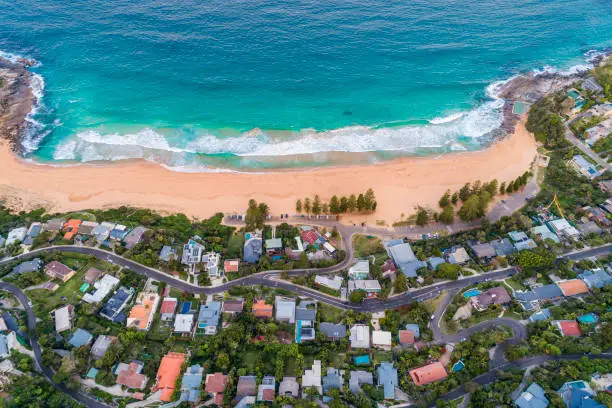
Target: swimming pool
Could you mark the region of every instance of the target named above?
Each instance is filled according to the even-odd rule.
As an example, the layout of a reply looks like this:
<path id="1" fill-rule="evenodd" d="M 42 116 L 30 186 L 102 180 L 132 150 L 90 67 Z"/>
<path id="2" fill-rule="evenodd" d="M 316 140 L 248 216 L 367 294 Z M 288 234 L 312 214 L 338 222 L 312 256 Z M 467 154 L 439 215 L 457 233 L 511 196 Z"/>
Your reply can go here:
<path id="1" fill-rule="evenodd" d="M 598 320 L 597 316 L 592 313 L 588 313 L 590 314 L 581 315 L 583 316 L 578 317 L 578 321 L 581 323 L 589 324 L 596 323 Z"/>
<path id="2" fill-rule="evenodd" d="M 465 298 L 470 298 L 476 296 L 478 296 L 481 292 L 477 289 L 472 289 L 470 290 L 465 292 L 463 295 Z"/>
<path id="3" fill-rule="evenodd" d="M 519 115 L 520 115 L 524 114 L 527 110 L 528 106 L 526 103 L 522 102 L 515 102 L 513 106 L 513 113 Z"/>

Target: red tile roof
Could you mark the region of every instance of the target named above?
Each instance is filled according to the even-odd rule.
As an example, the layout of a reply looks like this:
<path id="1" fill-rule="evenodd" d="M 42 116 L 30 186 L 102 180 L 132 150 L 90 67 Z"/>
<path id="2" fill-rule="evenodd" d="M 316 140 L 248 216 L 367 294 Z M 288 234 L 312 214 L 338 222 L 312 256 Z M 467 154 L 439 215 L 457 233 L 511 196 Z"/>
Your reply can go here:
<path id="1" fill-rule="evenodd" d="M 436 362 L 431 364 L 411 370 L 409 373 L 413 381 L 417 385 L 423 385 L 427 384 L 446 378 L 448 375 L 444 366 L 440 362 Z"/>
<path id="2" fill-rule="evenodd" d="M 264 389 L 262 395 L 262 401 L 274 401 L 275 397 L 275 390 L 271 389 Z"/>
<path id="3" fill-rule="evenodd" d="M 205 391 L 210 394 L 213 395 L 215 404 L 221 406 L 223 402 L 223 395 L 227 382 L 227 376 L 221 373 L 216 373 L 207 375 L 206 380 Z"/>
<path id="4" fill-rule="evenodd" d="M 273 305 L 266 304 L 264 300 L 259 300 L 253 303 L 252 311 L 256 317 L 265 318 L 272 318 L 273 314 Z"/>
<path id="5" fill-rule="evenodd" d="M 400 330 L 399 333 L 399 340 L 400 344 L 414 344 L 415 342 L 415 335 L 413 331 L 411 330 Z"/>
<path id="6" fill-rule="evenodd" d="M 307 231 L 302 231 L 301 236 L 303 240 L 310 244 L 312 244 L 316 241 L 317 241 L 319 237 L 318 236 L 313 230 L 309 230 Z"/>
<path id="7" fill-rule="evenodd" d="M 162 302 L 160 309 L 160 313 L 163 314 L 173 314 L 177 306 L 177 300 L 175 299 L 164 299 Z"/>
<path id="8" fill-rule="evenodd" d="M 574 321 L 560 321 L 559 324 L 561 331 L 564 336 L 579 337 L 582 335 L 578 322 Z"/>
<path id="9" fill-rule="evenodd" d="M 562 282 L 558 282 L 557 284 L 565 296 L 572 296 L 580 294 L 587 293 L 588 292 L 588 288 L 585 282 L 579 279 L 573 279 Z"/>
<path id="10" fill-rule="evenodd" d="M 225 260 L 224 265 L 224 271 L 227 272 L 238 272 L 239 268 L 240 261 L 237 259 L 233 259 L 231 260 Z"/>
<path id="11" fill-rule="evenodd" d="M 185 360 L 185 354 L 173 352 L 170 352 L 162 358 L 157 375 L 157 382 L 153 390 L 162 390 L 160 401 L 169 402 L 174 390 L 176 381 L 180 374 L 182 365 Z"/>
<path id="12" fill-rule="evenodd" d="M 143 389 L 146 385 L 147 377 L 140 373 L 139 372 L 143 367 L 137 363 L 131 362 L 126 370 L 121 371 L 117 377 L 116 382 L 118 384 L 124 385 L 130 388 Z"/>

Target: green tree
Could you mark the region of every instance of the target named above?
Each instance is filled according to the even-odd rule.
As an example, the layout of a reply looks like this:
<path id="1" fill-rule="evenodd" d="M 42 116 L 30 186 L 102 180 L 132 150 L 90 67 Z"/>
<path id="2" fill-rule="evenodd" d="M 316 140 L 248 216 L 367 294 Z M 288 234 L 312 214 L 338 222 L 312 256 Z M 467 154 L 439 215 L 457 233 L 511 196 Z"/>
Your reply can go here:
<path id="1" fill-rule="evenodd" d="M 359 212 L 363 211 L 367 209 L 365 205 L 365 199 L 364 195 L 360 193 L 357 198 L 357 208 Z"/>
<path id="2" fill-rule="evenodd" d="M 421 207 L 420 206 L 417 212 L 416 223 L 416 224 L 421 227 L 427 225 L 427 224 L 429 220 L 429 216 L 427 210 Z"/>
<path id="3" fill-rule="evenodd" d="M 348 211 L 349 210 L 349 206 L 348 199 L 346 196 L 342 196 L 340 200 L 340 206 L 339 213 L 344 213 Z"/>
<path id="4" fill-rule="evenodd" d="M 348 211 L 350 212 L 354 212 L 357 208 L 357 200 L 355 195 L 353 194 L 351 194 L 348 200 Z"/>
<path id="5" fill-rule="evenodd" d="M 297 199 L 295 209 L 298 214 L 300 214 L 302 211 L 302 203 L 301 199 Z"/>
<path id="6" fill-rule="evenodd" d="M 458 214 L 461 219 L 462 220 L 467 222 L 472 221 L 476 219 L 480 216 L 481 210 L 481 201 L 478 195 L 471 196 L 464 202 L 459 211 Z"/>
<path id="7" fill-rule="evenodd" d="M 499 193 L 501 194 L 505 194 L 506 192 L 506 183 L 504 182 L 502 182 L 499 188 Z"/>
<path id="8" fill-rule="evenodd" d="M 471 193 L 471 189 L 470 184 L 468 181 L 459 191 L 459 197 L 461 200 L 462 201 L 466 201 L 469 197 Z"/>
<path id="9" fill-rule="evenodd" d="M 375 194 L 372 188 L 370 188 L 366 191 L 365 196 L 365 204 L 367 209 L 371 211 L 375 210 L 376 206 L 376 201 Z"/>
<path id="10" fill-rule="evenodd" d="M 448 189 L 440 199 L 439 201 L 439 205 L 442 209 L 443 208 L 449 205 L 451 197 L 451 191 L 449 190 Z"/>
<path id="11" fill-rule="evenodd" d="M 408 290 L 408 284 L 406 276 L 400 271 L 399 270 L 396 274 L 394 285 L 394 290 L 395 294 L 403 293 L 404 292 Z"/>
<path id="12" fill-rule="evenodd" d="M 458 203 L 459 197 L 458 192 L 454 192 L 451 197 L 451 201 L 453 205 L 456 205 Z"/>
<path id="13" fill-rule="evenodd" d="M 367 296 L 366 292 L 364 290 L 358 289 L 360 290 L 355 290 L 349 294 L 349 300 L 354 303 L 361 303 Z"/>
<path id="14" fill-rule="evenodd" d="M 439 220 L 443 223 L 449 225 L 447 224 L 452 224 L 454 221 L 454 209 L 452 205 L 447 205 L 440 214 L 439 216 Z"/>
<path id="15" fill-rule="evenodd" d="M 306 197 L 304 200 L 304 211 L 306 214 L 310 214 L 311 212 L 311 202 L 309 197 Z"/>
<path id="16" fill-rule="evenodd" d="M 315 195 L 312 206 L 312 213 L 315 215 L 319 215 L 321 212 L 321 206 L 320 197 L 317 195 Z"/>
<path id="17" fill-rule="evenodd" d="M 333 195 L 330 200 L 329 206 L 331 214 L 336 214 L 340 213 L 340 203 L 338 197 L 335 195 Z"/>

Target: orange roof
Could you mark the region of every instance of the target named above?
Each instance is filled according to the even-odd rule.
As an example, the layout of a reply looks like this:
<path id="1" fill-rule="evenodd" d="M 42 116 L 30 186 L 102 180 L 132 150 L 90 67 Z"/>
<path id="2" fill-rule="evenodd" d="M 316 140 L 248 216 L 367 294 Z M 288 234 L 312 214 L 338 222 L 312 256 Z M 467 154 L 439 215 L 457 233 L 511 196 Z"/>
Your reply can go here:
<path id="1" fill-rule="evenodd" d="M 73 238 L 73 236 L 77 233 L 78 229 L 78 228 L 82 222 L 81 220 L 77 219 L 71 219 L 65 223 L 63 227 L 63 230 L 67 232 L 64 236 L 64 239 L 68 240 Z"/>
<path id="2" fill-rule="evenodd" d="M 264 300 L 259 300 L 255 302 L 254 303 L 252 309 L 253 312 L 256 317 L 269 318 L 273 317 L 273 306 L 268 304 L 266 304 Z"/>
<path id="3" fill-rule="evenodd" d="M 157 294 L 150 294 L 141 293 L 138 300 L 140 302 L 132 307 L 130 314 L 127 321 L 127 327 L 136 327 L 140 329 L 147 329 L 152 315 L 155 311 L 156 305 L 158 299 Z"/>
<path id="4" fill-rule="evenodd" d="M 182 365 L 185 360 L 185 354 L 173 352 L 170 352 L 162 358 L 157 375 L 157 382 L 155 386 L 155 390 L 162 390 L 160 401 L 169 402 L 174 390 L 176 381 L 180 374 Z"/>
<path id="5" fill-rule="evenodd" d="M 231 260 L 226 260 L 224 263 L 224 271 L 227 272 L 238 272 L 239 268 L 240 261 L 237 259 L 233 259 Z"/>
<path id="6" fill-rule="evenodd" d="M 443 379 L 447 377 L 448 375 L 444 366 L 440 362 L 436 362 L 431 364 L 411 370 L 409 373 L 413 381 L 417 385 L 423 385 Z"/>
<path id="7" fill-rule="evenodd" d="M 414 332 L 411 330 L 400 330 L 399 333 L 399 340 L 400 344 L 413 344 L 415 343 L 415 339 Z"/>
<path id="8" fill-rule="evenodd" d="M 559 325 L 561 331 L 564 336 L 579 337 L 582 335 L 579 325 L 576 321 L 561 321 L 560 320 Z"/>
<path id="9" fill-rule="evenodd" d="M 568 281 L 558 282 L 557 284 L 565 296 L 572 296 L 588 292 L 588 288 L 584 281 L 578 279 L 566 280 Z"/>

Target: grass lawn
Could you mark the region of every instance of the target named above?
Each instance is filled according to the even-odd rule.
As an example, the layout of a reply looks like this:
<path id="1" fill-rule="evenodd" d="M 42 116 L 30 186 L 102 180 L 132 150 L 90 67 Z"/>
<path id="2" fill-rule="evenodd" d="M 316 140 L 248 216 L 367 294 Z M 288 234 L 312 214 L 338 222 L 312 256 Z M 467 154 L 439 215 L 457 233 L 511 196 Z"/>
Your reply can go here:
<path id="1" fill-rule="evenodd" d="M 373 254 L 378 253 L 385 252 L 381 242 L 379 238 L 362 235 L 357 235 L 354 239 L 355 256 L 359 258 L 366 257 Z"/>
<path id="2" fill-rule="evenodd" d="M 318 306 L 318 311 L 321 319 L 320 320 L 321 322 L 340 323 L 344 315 L 344 310 L 320 302 Z"/>
<path id="3" fill-rule="evenodd" d="M 372 353 L 372 359 L 378 363 L 381 362 L 391 362 L 393 357 L 392 352 L 388 351 L 377 350 Z"/>
<path id="4" fill-rule="evenodd" d="M 520 282 L 519 282 L 512 278 L 510 278 L 505 280 L 505 283 L 509 286 L 516 290 L 522 291 L 528 289 Z"/>
<path id="5" fill-rule="evenodd" d="M 243 367 L 247 368 L 247 372 L 254 372 L 258 362 L 259 362 L 260 358 L 260 354 L 258 352 L 254 351 L 248 351 L 243 354 L 242 367 Z"/>
<path id="6" fill-rule="evenodd" d="M 423 304 L 429 314 L 433 314 L 437 309 L 440 304 L 444 298 L 446 294 L 446 290 L 437 297 L 423 302 Z"/>
<path id="7" fill-rule="evenodd" d="M 228 258 L 241 258 L 243 246 L 244 246 L 244 235 L 241 233 L 237 233 L 232 235 L 229 239 L 228 244 Z"/>

